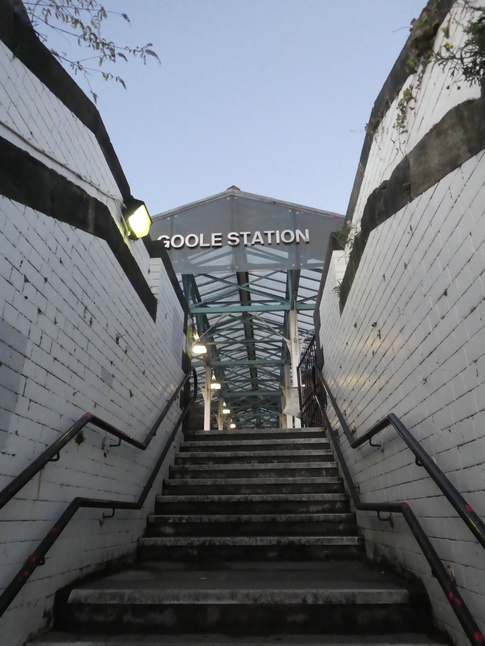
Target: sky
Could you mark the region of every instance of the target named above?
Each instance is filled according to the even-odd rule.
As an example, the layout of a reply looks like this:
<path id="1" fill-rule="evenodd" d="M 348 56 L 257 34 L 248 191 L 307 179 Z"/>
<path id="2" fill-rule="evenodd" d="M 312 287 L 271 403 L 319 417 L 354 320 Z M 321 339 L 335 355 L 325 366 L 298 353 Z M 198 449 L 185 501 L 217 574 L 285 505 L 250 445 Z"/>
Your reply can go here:
<path id="1" fill-rule="evenodd" d="M 341 214 L 346 212 L 372 106 L 408 36 L 411 19 L 418 17 L 427 0 L 103 0 L 106 9 L 129 14 L 130 24 L 114 13 L 106 23 L 107 35 L 118 44 L 141 45 L 151 42 L 162 64 L 153 59 L 145 65 L 139 60 L 120 61 L 112 71 L 124 79 L 126 87 L 91 76 L 90 84 L 98 97 L 97 106 L 135 197 L 144 200 L 152 216 L 219 193 L 234 185 L 247 192 Z M 77 75 L 78 84 L 89 94 L 85 81 Z M 63 39 L 54 46 L 68 48 Z"/>

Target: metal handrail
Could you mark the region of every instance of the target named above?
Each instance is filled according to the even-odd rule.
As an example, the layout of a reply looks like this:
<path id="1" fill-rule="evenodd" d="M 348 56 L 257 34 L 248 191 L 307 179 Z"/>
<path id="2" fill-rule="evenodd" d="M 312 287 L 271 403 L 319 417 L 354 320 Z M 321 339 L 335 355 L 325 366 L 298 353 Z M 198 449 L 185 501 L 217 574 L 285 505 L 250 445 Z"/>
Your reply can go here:
<path id="1" fill-rule="evenodd" d="M 44 565 L 47 553 L 79 508 L 98 508 L 111 509 L 113 513 L 102 518 L 112 517 L 116 509 L 137 510 L 142 508 L 178 430 L 196 397 L 197 389 L 197 378 L 195 370 L 187 372 L 147 435 L 144 441 L 139 441 L 93 415 L 87 413 L 78 421 L 14 480 L 0 494 L 3 506 L 41 469 L 70 441 L 90 422 L 122 440 L 142 450 L 146 449 L 156 433 L 158 427 L 178 395 L 192 374 L 194 382 L 193 394 L 182 411 L 138 499 L 134 502 L 116 500 L 75 497 L 63 513 L 28 558 L 0 596 L 0 615 L 1 617 L 38 566 Z"/>
<path id="2" fill-rule="evenodd" d="M 143 441 L 138 440 L 91 413 L 87 412 L 27 467 L 0 492 L 0 510 L 48 463 L 57 458 L 64 447 L 89 423 L 101 429 L 119 439 L 139 449 L 144 450 L 148 447 L 163 419 L 193 372 L 196 389 L 197 379 L 195 371 L 188 371 L 159 415 Z"/>
<path id="3" fill-rule="evenodd" d="M 355 439 L 325 379 L 319 370 L 314 366 L 314 372 L 319 378 L 323 384 L 351 448 L 358 448 L 367 442 L 371 443 L 373 437 L 389 426 L 392 426 L 414 454 L 418 465 L 423 467 L 434 481 L 480 543 L 485 549 L 485 524 L 447 477 L 438 467 L 435 462 L 395 414 L 391 413 L 377 423 L 368 431 L 360 437 Z"/>
<path id="4" fill-rule="evenodd" d="M 354 448 L 373 438 L 375 434 L 392 424 L 417 456 L 419 460 L 427 458 L 432 462 L 429 456 L 395 415 L 390 415 L 357 440 L 353 439 L 350 429 L 336 401 L 320 371 L 314 365 L 313 370 L 313 378 L 314 396 L 321 410 L 324 423 L 333 445 L 335 453 L 340 464 L 350 494 L 357 510 L 377 512 L 380 521 L 380 513 L 400 513 L 406 521 L 430 566 L 433 573 L 445 594 L 448 601 L 464 630 L 471 644 L 478 646 L 483 646 L 485 639 L 459 592 L 454 580 L 442 562 L 411 508 L 408 502 L 384 503 L 362 503 L 360 497 L 342 452 L 336 433 L 331 424 L 326 411 L 327 405 L 326 393 L 318 392 L 316 377 L 318 376 L 325 389 L 350 444 Z M 447 498 L 451 501 L 449 497 L 449 490 L 440 487 Z M 421 463 L 428 470 L 429 464 L 427 459 Z M 408 444 L 409 436 L 413 441 Z M 461 498 L 460 494 L 455 490 L 456 494 Z M 435 478 L 429 470 L 430 476 Z M 443 479 L 447 480 L 443 473 Z M 454 489 L 450 482 L 450 487 Z"/>

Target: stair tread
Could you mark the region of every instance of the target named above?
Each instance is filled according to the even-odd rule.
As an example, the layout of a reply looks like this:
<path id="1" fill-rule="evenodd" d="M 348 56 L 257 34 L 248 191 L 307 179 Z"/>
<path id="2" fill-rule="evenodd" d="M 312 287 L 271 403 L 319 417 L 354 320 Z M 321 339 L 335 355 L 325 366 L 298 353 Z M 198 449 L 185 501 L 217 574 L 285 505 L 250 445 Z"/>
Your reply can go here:
<path id="1" fill-rule="evenodd" d="M 267 457 L 273 455 L 276 457 L 295 457 L 295 451 L 283 450 L 276 450 L 272 452 L 264 451 L 241 451 L 236 449 L 232 451 L 218 452 L 216 457 L 241 457 L 245 456 L 250 457 Z M 175 458 L 182 458 L 184 459 L 192 457 L 202 458 L 210 458 L 214 457 L 214 452 L 196 452 L 192 453 L 183 451 L 185 452 L 178 452 L 175 456 Z M 297 457 L 300 459 L 306 456 L 323 455 L 328 455 L 333 456 L 333 452 L 330 450 L 309 449 L 309 450 L 298 451 Z"/>
<path id="2" fill-rule="evenodd" d="M 241 428 L 228 431 L 205 430 L 191 431 L 186 432 L 186 437 L 195 436 L 207 437 L 225 435 L 230 435 L 235 437 L 246 434 L 277 434 L 281 435 L 300 434 L 302 435 L 314 433 L 323 433 L 322 427 L 304 427 L 299 429 L 291 428 L 264 429 L 250 428 L 245 429 Z"/>
<path id="3" fill-rule="evenodd" d="M 322 646 L 322 635 L 273 635 L 258 637 L 232 637 L 216 634 L 164 635 L 149 635 L 137 634 L 113 636 L 93 635 L 82 635 L 59 632 L 51 632 L 28 643 L 37 646 L 115 646 L 264 646 L 273 645 L 277 646 Z M 435 640 L 422 633 L 404 633 L 406 634 L 359 635 L 327 635 L 325 641 L 325 646 L 365 646 L 369 645 L 390 646 L 446 646 L 445 642 Z"/>
<path id="4" fill-rule="evenodd" d="M 153 514 L 148 517 L 148 522 L 159 522 L 163 521 L 168 522 L 213 522 L 217 523 L 232 522 L 242 522 L 246 523 L 255 522 L 310 522 L 333 521 L 342 521 L 354 519 L 354 514 L 349 512 L 335 513 L 330 512 L 328 513 L 290 514 L 229 514 L 225 515 L 219 514 Z"/>
<path id="5" fill-rule="evenodd" d="M 256 484 L 259 478 L 233 478 L 229 479 L 225 478 L 201 479 L 194 478 L 188 479 L 179 479 L 169 478 L 164 481 L 169 484 L 181 485 L 186 484 L 195 485 L 199 484 L 204 485 L 211 484 L 215 485 L 232 484 Z M 324 476 L 316 477 L 280 477 L 276 478 L 266 477 L 260 479 L 262 484 L 295 484 L 299 483 L 306 484 L 340 483 L 342 481 L 340 477 Z"/>
<path id="6" fill-rule="evenodd" d="M 182 446 L 188 447 L 213 446 L 217 446 L 234 447 L 236 444 L 241 447 L 256 445 L 269 445 L 274 444 L 283 446 L 287 446 L 288 442 L 287 438 L 257 438 L 253 439 L 238 439 L 237 441 L 214 439 L 208 440 L 194 441 L 188 440 L 184 441 Z M 321 437 L 304 437 L 292 439 L 292 447 L 299 445 L 321 444 L 323 443 L 329 445 L 329 440 L 323 436 Z"/>
<path id="7" fill-rule="evenodd" d="M 181 603 L 196 603 L 252 604 L 259 603 L 352 604 L 403 604 L 409 602 L 411 587 L 388 574 L 375 569 L 360 561 L 326 562 L 317 567 L 313 562 L 263 564 L 226 562 L 223 567 L 187 567 L 175 565 L 168 561 L 147 561 L 132 566 L 122 571 L 76 587 L 70 593 L 68 603 L 135 604 Z"/>
<path id="8" fill-rule="evenodd" d="M 164 494 L 157 496 L 157 511 L 149 516 L 147 534 L 169 534 L 138 538 L 138 562 L 117 572 L 72 587 L 55 627 L 66 632 L 82 624 L 91 635 L 55 632 L 31 642 L 33 646 L 56 644 L 60 646 L 257 646 L 277 645 L 286 646 L 353 646 L 374 645 L 421 646 L 444 645 L 423 633 L 429 627 L 425 590 L 364 560 L 363 538 L 357 534 L 355 514 L 348 511 L 349 505 L 341 476 L 322 475 L 337 467 L 325 437 L 320 429 L 238 429 L 232 433 L 198 431 L 185 434 L 169 478 L 163 480 Z M 323 470 L 312 476 L 308 468 Z M 104 629 L 113 636 L 98 634 Z"/>
<path id="9" fill-rule="evenodd" d="M 250 536 L 196 537 L 143 537 L 139 538 L 138 543 L 145 546 L 154 545 L 191 545 L 195 546 L 204 545 L 225 545 L 234 546 L 257 545 L 282 545 L 286 544 L 299 545 L 312 545 L 317 546 L 322 545 L 326 546 L 331 545 L 359 545 L 363 542 L 360 536 L 345 535 L 343 536 L 260 536 L 254 537 Z"/>
<path id="10" fill-rule="evenodd" d="M 230 471 L 245 470 L 283 470 L 314 469 L 320 469 L 336 468 L 337 464 L 333 461 L 327 462 L 311 462 L 273 463 L 275 464 L 259 463 L 239 464 L 227 463 L 200 465 L 175 465 L 170 468 L 174 471 L 203 471 L 226 470 Z"/>
<path id="11" fill-rule="evenodd" d="M 329 493 L 292 493 L 290 498 L 288 494 L 261 493 L 249 494 L 158 494 L 157 501 L 162 503 L 167 502 L 202 502 L 206 501 L 215 502 L 248 502 L 255 501 L 259 502 L 302 501 L 340 501 L 347 500 L 346 493 L 333 492 Z"/>

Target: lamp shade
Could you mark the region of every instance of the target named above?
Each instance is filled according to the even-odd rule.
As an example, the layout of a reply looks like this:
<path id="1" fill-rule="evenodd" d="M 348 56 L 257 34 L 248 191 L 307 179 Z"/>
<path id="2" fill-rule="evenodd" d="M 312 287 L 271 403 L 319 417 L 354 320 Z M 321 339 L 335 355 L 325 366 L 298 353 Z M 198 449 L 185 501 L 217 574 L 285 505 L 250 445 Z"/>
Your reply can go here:
<path id="1" fill-rule="evenodd" d="M 152 221 L 144 202 L 131 197 L 126 200 L 124 208 L 124 216 L 129 232 L 130 237 L 133 239 L 138 239 L 148 235 Z"/>

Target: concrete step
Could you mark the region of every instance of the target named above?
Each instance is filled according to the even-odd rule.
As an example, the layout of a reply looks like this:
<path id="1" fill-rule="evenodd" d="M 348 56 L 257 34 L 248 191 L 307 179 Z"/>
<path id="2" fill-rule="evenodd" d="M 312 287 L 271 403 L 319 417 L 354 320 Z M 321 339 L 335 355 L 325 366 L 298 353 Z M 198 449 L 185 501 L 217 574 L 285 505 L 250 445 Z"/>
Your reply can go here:
<path id="1" fill-rule="evenodd" d="M 238 464 L 226 463 L 222 464 L 176 465 L 170 467 L 170 479 L 186 479 L 193 478 L 197 479 L 246 478 L 254 478 L 289 477 L 295 478 L 310 477 L 338 477 L 338 470 L 336 462 L 319 462 L 309 463 L 294 461 L 295 462 L 282 464 L 274 463 L 268 464 L 264 463 Z"/>
<path id="2" fill-rule="evenodd" d="M 306 494 L 293 494 L 291 497 L 285 494 L 247 495 L 173 495 L 169 496 L 159 495 L 156 500 L 155 513 L 160 514 L 178 513 L 193 514 L 257 514 L 280 513 L 347 513 L 350 507 L 347 496 L 343 493 Z"/>
<path id="3" fill-rule="evenodd" d="M 297 457 L 293 450 L 266 451 L 221 451 L 217 453 L 207 452 L 202 451 L 193 453 L 188 452 L 180 453 L 175 456 L 175 464 L 215 464 L 232 462 L 233 464 L 258 463 L 281 463 L 292 462 L 297 458 L 299 462 L 323 462 L 334 461 L 334 456 L 332 451 L 308 450 L 303 449 L 298 451 Z"/>
<path id="4" fill-rule="evenodd" d="M 360 634 L 348 635 L 328 635 L 322 642 L 322 635 L 305 635 L 300 634 L 236 637 L 232 637 L 215 634 L 151 635 L 137 634 L 118 636 L 88 635 L 80 635 L 55 631 L 29 642 L 33 646 L 323 646 L 403 646 L 447 646 L 447 642 L 442 641 L 421 633 L 385 634 L 364 635 Z"/>
<path id="5" fill-rule="evenodd" d="M 267 478 L 258 480 L 254 478 L 212 479 L 168 479 L 164 481 L 163 490 L 165 494 L 261 494 L 282 493 L 287 494 L 316 493 L 338 493 L 343 492 L 343 484 L 341 478 L 331 477 L 283 478 Z"/>
<path id="6" fill-rule="evenodd" d="M 256 536 L 326 536 L 356 535 L 357 531 L 354 513 L 338 514 L 325 513 L 323 514 L 289 514 L 247 515 L 151 515 L 148 519 L 146 536 Z"/>
<path id="7" fill-rule="evenodd" d="M 288 450 L 288 439 L 278 438 L 280 439 L 247 439 L 235 441 L 217 439 L 213 440 L 193 441 L 191 440 L 183 442 L 180 447 L 180 452 L 196 452 L 200 451 L 213 453 L 223 451 L 240 450 L 269 451 Z M 291 450 L 295 452 L 301 450 L 305 450 L 310 449 L 328 451 L 330 447 L 329 441 L 322 436 L 322 438 L 314 437 L 291 439 Z"/>
<path id="8" fill-rule="evenodd" d="M 249 562 L 187 567 L 169 562 L 151 562 L 147 561 L 101 579 L 74 587 L 60 603 L 56 628 L 63 630 L 81 630 L 86 633 L 127 634 L 140 631 L 141 626 L 145 634 L 215 633 L 237 637 L 246 635 L 287 634 L 375 633 L 378 626 L 380 632 L 407 632 L 414 629 L 421 631 L 429 626 L 428 605 L 422 591 L 357 561 L 330 562 L 317 564 L 310 562 L 255 563 Z"/>
<path id="9" fill-rule="evenodd" d="M 349 559 L 361 559 L 363 555 L 363 542 L 361 536 L 273 536 L 178 537 L 143 537 L 138 540 L 138 552 L 140 560 L 170 560 L 174 562 L 204 562 L 211 563 L 223 561 L 243 561 L 274 562 L 283 560 L 302 561 L 310 560 L 321 561 Z"/>
<path id="10" fill-rule="evenodd" d="M 245 439 L 253 440 L 258 439 L 283 439 L 287 444 L 289 440 L 305 438 L 325 438 L 322 428 L 314 427 L 312 428 L 290 429 L 239 429 L 219 431 L 215 430 L 207 431 L 185 431 L 184 436 L 185 440 L 192 441 L 204 441 L 209 440 L 238 442 Z"/>

